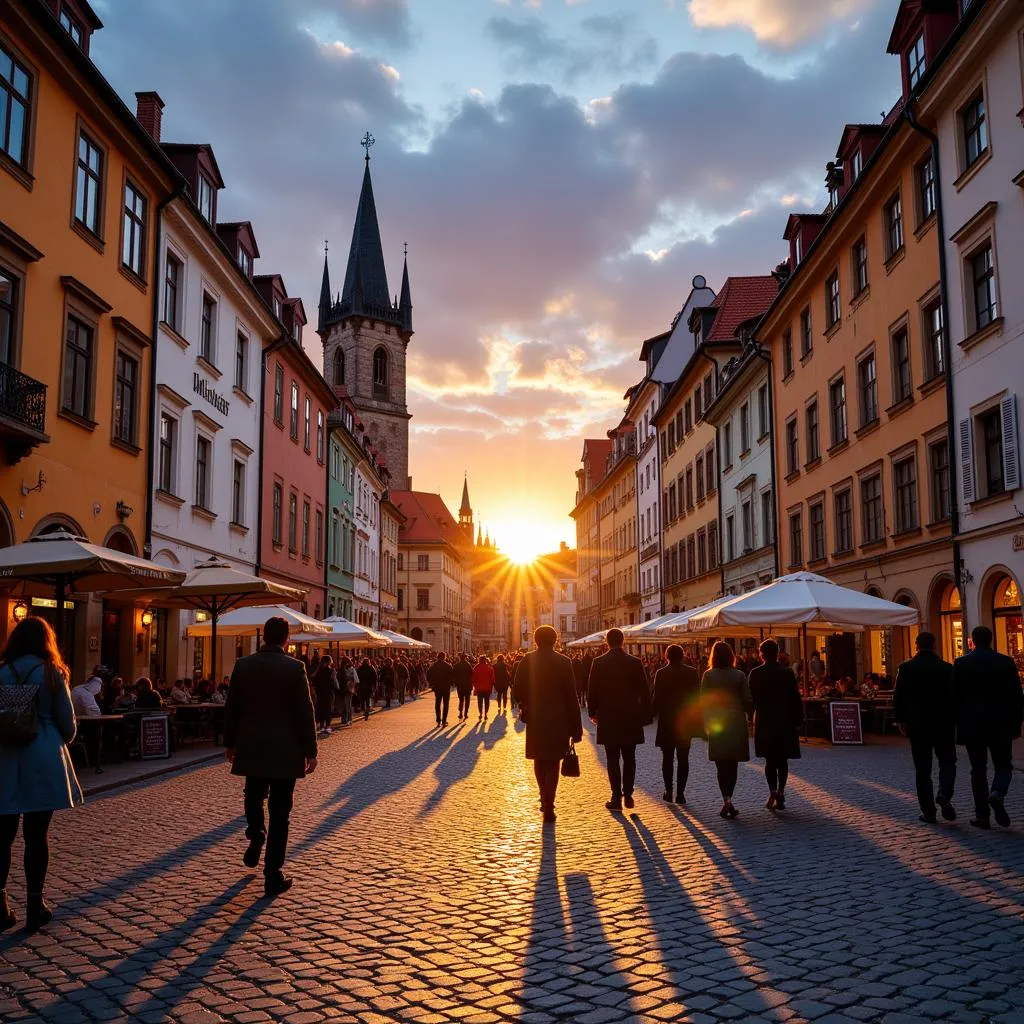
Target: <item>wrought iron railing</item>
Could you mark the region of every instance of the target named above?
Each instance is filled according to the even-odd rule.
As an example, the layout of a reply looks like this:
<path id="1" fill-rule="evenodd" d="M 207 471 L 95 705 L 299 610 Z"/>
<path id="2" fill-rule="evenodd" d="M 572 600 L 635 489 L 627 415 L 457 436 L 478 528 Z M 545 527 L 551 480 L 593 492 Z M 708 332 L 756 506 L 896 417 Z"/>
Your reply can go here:
<path id="1" fill-rule="evenodd" d="M 41 433 L 45 428 L 46 385 L 22 373 L 13 367 L 4 363 L 0 363 L 0 414 Z"/>

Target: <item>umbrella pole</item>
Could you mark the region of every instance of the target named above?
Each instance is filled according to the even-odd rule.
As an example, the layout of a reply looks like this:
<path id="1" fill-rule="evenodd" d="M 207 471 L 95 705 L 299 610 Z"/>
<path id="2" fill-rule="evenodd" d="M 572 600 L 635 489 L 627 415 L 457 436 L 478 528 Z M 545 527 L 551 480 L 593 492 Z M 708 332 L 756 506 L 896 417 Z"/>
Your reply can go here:
<path id="1" fill-rule="evenodd" d="M 810 677 L 809 672 L 808 643 L 808 636 L 806 622 L 801 626 L 802 634 L 803 666 L 803 671 L 805 682 L 805 686 L 809 686 Z"/>
<path id="2" fill-rule="evenodd" d="M 217 669 L 217 630 L 219 610 L 215 598 L 212 604 L 211 627 L 211 641 L 212 645 L 211 658 L 212 673 L 211 678 L 215 686 L 218 678 Z"/>
<path id="3" fill-rule="evenodd" d="M 58 646 L 64 654 L 63 650 L 65 635 L 65 611 L 64 607 L 66 594 L 67 578 L 60 574 L 56 579 L 56 599 L 57 605 L 56 628 L 56 635 Z"/>

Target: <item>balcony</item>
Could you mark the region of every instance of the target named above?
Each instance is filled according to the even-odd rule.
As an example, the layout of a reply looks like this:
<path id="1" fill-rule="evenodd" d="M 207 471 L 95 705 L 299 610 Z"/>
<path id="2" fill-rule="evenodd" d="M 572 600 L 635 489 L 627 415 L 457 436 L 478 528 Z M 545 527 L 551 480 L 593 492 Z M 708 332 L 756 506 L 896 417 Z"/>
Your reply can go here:
<path id="1" fill-rule="evenodd" d="M 0 363 L 0 442 L 3 446 L 5 460 L 8 465 L 14 465 L 29 454 L 37 445 L 48 443 L 50 439 L 45 433 L 46 386 L 5 363 Z"/>
<path id="2" fill-rule="evenodd" d="M 659 553 L 659 548 L 656 541 L 645 546 L 640 553 L 640 562 L 644 562 L 650 559 L 658 557 Z"/>

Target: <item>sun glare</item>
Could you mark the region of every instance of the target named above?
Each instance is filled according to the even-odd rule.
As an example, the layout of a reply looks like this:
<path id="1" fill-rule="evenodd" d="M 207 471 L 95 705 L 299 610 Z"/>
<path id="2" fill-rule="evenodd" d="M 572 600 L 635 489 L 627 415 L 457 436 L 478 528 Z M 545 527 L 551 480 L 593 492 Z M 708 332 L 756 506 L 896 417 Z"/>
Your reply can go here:
<path id="1" fill-rule="evenodd" d="M 542 541 L 536 534 L 531 532 L 528 526 L 524 525 L 513 533 L 501 538 L 500 549 L 513 563 L 520 565 L 529 565 L 545 552 Z"/>

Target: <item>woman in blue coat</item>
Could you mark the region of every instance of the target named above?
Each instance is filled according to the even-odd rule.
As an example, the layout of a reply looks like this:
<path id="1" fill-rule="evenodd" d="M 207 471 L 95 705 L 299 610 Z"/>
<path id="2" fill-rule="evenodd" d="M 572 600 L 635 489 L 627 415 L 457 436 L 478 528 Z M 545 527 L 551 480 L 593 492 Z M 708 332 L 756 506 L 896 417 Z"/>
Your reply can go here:
<path id="1" fill-rule="evenodd" d="M 45 620 L 30 616 L 12 630 L 0 660 L 0 687 L 18 686 L 37 687 L 35 699 L 37 733 L 27 745 L 0 745 L 0 931 L 10 928 L 16 921 L 6 889 L 11 863 L 11 852 L 20 819 L 22 823 L 27 898 L 26 929 L 35 932 L 53 918 L 42 896 L 49 862 L 48 830 L 54 811 L 79 805 L 84 800 L 66 745 L 75 737 L 76 723 L 67 681 L 69 673 L 59 651 L 53 631 Z"/>

